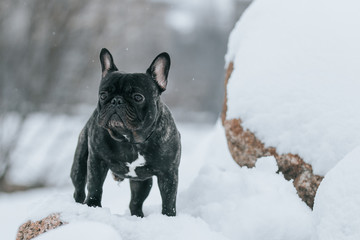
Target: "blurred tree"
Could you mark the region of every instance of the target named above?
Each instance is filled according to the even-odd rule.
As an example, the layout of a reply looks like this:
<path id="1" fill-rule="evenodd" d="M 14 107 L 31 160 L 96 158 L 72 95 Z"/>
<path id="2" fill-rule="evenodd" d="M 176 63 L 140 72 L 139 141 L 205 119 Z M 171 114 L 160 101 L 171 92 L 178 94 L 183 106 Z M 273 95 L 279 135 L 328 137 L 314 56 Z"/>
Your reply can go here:
<path id="1" fill-rule="evenodd" d="M 170 106 L 191 111 L 211 112 L 216 118 L 221 106 L 222 97 L 223 59 L 226 49 L 226 41 L 233 24 L 249 2 L 235 1 L 202 1 L 191 8 L 184 8 L 184 3 L 173 1 L 121 0 L 88 1 L 82 0 L 3 0 L 0 4 L 0 55 L 2 60 L 0 64 L 0 98 L 2 110 L 18 111 L 23 113 L 43 110 L 55 112 L 71 112 L 71 106 L 79 104 L 95 104 L 100 69 L 98 59 L 98 53 L 103 46 L 111 50 L 120 69 L 126 71 L 144 71 L 158 52 L 168 51 L 172 57 L 173 61 L 170 77 L 169 90 L 164 94 Z M 216 10 L 220 5 L 231 5 L 228 12 Z M 183 17 L 173 18 L 178 12 L 183 13 Z"/>

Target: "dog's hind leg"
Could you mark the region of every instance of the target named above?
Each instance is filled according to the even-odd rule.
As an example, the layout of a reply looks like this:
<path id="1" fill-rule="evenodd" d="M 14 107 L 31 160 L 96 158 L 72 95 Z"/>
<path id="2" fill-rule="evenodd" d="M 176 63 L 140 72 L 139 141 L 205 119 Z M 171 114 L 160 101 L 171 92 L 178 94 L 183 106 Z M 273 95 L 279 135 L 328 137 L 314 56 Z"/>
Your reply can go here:
<path id="1" fill-rule="evenodd" d="M 73 164 L 71 170 L 71 177 L 73 184 L 75 188 L 74 195 L 73 195 L 76 202 L 83 203 L 85 199 L 85 189 L 87 174 L 88 147 L 88 141 L 87 130 L 88 129 L 84 128 L 79 135 L 77 147 L 75 152 Z"/>
<path id="2" fill-rule="evenodd" d="M 134 215 L 140 217 L 144 217 L 143 210 L 142 212 L 143 203 L 148 196 L 151 189 L 153 183 L 152 178 L 150 178 L 143 181 L 130 180 L 131 195 L 131 199 L 129 207 L 130 207 L 131 215 Z"/>

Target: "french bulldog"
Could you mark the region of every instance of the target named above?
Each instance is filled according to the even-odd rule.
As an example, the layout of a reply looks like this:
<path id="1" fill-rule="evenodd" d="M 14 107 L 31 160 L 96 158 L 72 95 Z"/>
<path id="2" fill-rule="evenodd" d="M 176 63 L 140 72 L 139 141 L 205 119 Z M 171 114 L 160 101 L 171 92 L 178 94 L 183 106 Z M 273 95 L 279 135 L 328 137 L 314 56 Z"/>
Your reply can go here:
<path id="1" fill-rule="evenodd" d="M 166 90 L 171 57 L 165 52 L 158 55 L 153 61 L 145 73 L 128 73 L 120 72 L 114 63 L 112 55 L 107 49 L 103 48 L 100 54 L 100 59 L 102 70 L 102 76 L 99 88 L 98 103 L 95 110 L 83 129 L 80 133 L 71 171 L 71 177 L 75 190 L 73 195 L 76 202 L 83 203 L 95 207 L 101 207 L 101 202 L 103 190 L 103 184 L 109 170 L 113 173 L 115 179 L 121 181 L 128 177 L 130 183 L 131 193 L 131 198 L 129 206 L 131 215 L 143 217 L 143 204 L 149 193 L 153 182 L 152 177 L 156 175 L 162 200 L 162 214 L 169 216 L 176 216 L 176 201 L 178 181 L 178 171 L 181 154 L 181 146 L 180 135 L 168 107 L 160 99 L 162 92 Z M 84 191 L 87 186 L 87 197 Z"/>

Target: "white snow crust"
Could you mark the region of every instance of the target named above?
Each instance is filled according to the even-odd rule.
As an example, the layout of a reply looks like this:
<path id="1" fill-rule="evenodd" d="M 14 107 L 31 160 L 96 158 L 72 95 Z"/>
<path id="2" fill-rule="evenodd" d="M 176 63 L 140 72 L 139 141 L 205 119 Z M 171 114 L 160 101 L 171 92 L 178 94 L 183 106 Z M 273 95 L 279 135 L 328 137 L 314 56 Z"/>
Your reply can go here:
<path id="1" fill-rule="evenodd" d="M 250 130 L 268 146 L 276 147 L 279 153 L 290 153 L 299 154 L 306 162 L 311 164 L 316 174 L 324 175 L 348 153 L 360 144 L 360 13 L 360 2 L 355 0 L 338 1 L 332 0 L 255 0 L 237 23 L 230 36 L 226 58 L 226 66 L 233 60 L 234 70 L 227 86 L 228 98 L 228 107 L 227 118 L 241 118 L 244 127 Z"/>
<path id="2" fill-rule="evenodd" d="M 313 239 L 320 240 L 356 240 L 360 239 L 360 180 L 359 176 L 360 170 L 360 146 L 350 153 L 331 170 L 326 175 L 319 188 L 315 199 L 314 208 L 314 212 L 316 227 L 315 233 Z"/>

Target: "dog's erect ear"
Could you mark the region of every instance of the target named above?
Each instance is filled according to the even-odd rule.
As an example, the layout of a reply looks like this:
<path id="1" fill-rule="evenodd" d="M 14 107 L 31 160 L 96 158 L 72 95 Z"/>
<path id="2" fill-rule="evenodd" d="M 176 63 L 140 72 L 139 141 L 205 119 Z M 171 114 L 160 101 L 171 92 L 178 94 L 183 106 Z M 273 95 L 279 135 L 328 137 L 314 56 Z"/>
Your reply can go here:
<path id="1" fill-rule="evenodd" d="M 113 71 L 117 71 L 118 70 L 113 61 L 113 58 L 110 52 L 105 48 L 103 48 L 100 53 L 100 59 L 102 70 L 102 77 L 106 77 L 104 76 L 109 72 Z"/>
<path id="2" fill-rule="evenodd" d="M 153 60 L 153 61 L 150 66 L 147 70 L 146 73 L 151 75 L 154 80 L 160 88 L 161 92 L 166 90 L 167 84 L 167 79 L 170 67 L 170 57 L 168 53 L 164 52 L 160 54 Z"/>

